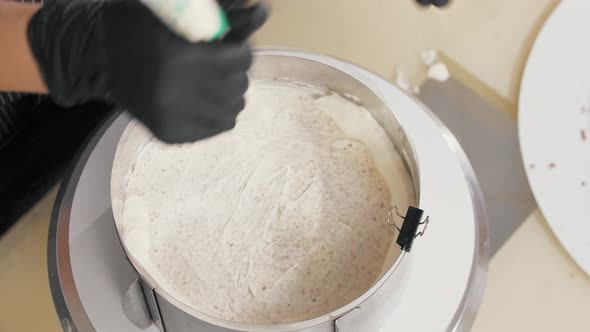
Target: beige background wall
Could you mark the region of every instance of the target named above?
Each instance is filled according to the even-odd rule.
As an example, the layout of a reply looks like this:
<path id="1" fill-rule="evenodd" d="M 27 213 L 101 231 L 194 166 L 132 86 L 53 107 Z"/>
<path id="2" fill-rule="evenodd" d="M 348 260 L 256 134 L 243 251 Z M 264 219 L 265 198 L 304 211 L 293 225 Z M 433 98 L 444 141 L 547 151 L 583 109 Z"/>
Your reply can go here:
<path id="1" fill-rule="evenodd" d="M 397 65 L 416 83 L 425 77 L 419 58 L 419 52 L 431 48 L 438 49 L 459 66 L 454 71 L 456 75 L 479 81 L 490 89 L 486 94 L 507 106 L 514 113 L 520 79 L 527 55 L 541 25 L 546 17 L 559 1 L 553 0 L 455 0 L 451 7 L 444 10 L 418 8 L 412 0 L 270 0 L 272 14 L 269 22 L 258 35 L 258 44 L 275 45 L 303 48 L 328 54 L 353 62 L 373 71 L 388 79 L 394 79 Z"/>

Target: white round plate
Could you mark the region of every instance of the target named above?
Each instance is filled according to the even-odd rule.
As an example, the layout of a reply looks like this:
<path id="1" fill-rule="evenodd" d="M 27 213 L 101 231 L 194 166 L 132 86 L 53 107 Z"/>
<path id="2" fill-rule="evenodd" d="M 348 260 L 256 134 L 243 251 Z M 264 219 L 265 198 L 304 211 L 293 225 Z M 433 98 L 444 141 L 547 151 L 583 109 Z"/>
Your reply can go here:
<path id="1" fill-rule="evenodd" d="M 590 0 L 563 0 L 546 23 L 538 37 L 529 57 L 521 85 L 519 105 L 519 135 L 524 164 L 532 190 L 540 208 L 554 232 L 565 248 L 579 265 L 590 275 L 590 35 Z"/>

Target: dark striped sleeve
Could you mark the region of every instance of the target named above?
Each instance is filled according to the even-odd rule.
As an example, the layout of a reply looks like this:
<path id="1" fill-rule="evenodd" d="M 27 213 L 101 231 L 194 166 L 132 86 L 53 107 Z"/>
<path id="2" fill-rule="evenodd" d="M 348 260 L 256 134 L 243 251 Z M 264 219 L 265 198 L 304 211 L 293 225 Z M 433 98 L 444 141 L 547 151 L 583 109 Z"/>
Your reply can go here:
<path id="1" fill-rule="evenodd" d="M 37 106 L 47 97 L 43 95 L 8 92 L 0 92 L 0 147 L 6 139 L 19 130 L 21 126 L 25 124 L 26 120 L 32 116 L 38 110 Z"/>
<path id="2" fill-rule="evenodd" d="M 35 107 L 44 97 L 40 95 L 27 94 L 12 92 L 0 92 L 0 145 L 8 137 L 18 130 L 27 117 L 31 116 L 34 111 Z M 13 2 L 32 3 L 42 3 L 42 0 L 12 0 Z M 24 104 L 28 107 L 19 107 L 19 106 L 25 98 L 28 101 Z"/>
<path id="3" fill-rule="evenodd" d="M 19 94 L 12 93 L 8 93 L 0 92 L 0 141 L 14 131 L 16 124 L 18 121 L 15 119 L 16 115 L 11 111 L 13 100 L 19 99 Z"/>

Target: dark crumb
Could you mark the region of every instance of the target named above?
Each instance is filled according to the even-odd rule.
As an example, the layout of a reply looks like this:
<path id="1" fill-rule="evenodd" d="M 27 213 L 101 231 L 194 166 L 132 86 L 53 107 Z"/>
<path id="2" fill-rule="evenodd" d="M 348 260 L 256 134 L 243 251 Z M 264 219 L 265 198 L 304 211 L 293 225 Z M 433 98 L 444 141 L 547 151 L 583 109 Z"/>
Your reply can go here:
<path id="1" fill-rule="evenodd" d="M 263 285 L 262 290 L 266 290 L 267 288 L 268 287 L 264 286 Z"/>
<path id="2" fill-rule="evenodd" d="M 535 169 L 536 168 L 535 164 L 530 164 L 529 167 L 531 169 Z"/>
<path id="3" fill-rule="evenodd" d="M 585 130 L 583 128 L 581 131 L 581 139 L 584 141 L 588 140 L 587 139 L 587 135 Z"/>
<path id="4" fill-rule="evenodd" d="M 586 181 L 582 181 L 581 184 L 582 187 L 586 187 L 587 184 Z"/>
<path id="5" fill-rule="evenodd" d="M 315 298 L 311 300 L 314 302 L 318 302 L 317 301 Z"/>
<path id="6" fill-rule="evenodd" d="M 551 169 L 553 169 L 557 166 L 556 165 L 555 163 L 551 163 L 547 166 Z"/>

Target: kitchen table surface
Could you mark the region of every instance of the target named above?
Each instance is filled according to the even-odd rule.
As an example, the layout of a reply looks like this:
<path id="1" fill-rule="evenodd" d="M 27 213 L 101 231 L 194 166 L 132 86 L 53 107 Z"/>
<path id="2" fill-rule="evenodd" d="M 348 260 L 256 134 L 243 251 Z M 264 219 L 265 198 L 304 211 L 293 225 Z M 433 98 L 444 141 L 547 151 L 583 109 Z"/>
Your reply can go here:
<path id="1" fill-rule="evenodd" d="M 270 22 L 257 37 L 258 43 L 288 45 L 332 54 L 361 65 L 391 79 L 396 68 L 404 68 L 411 79 L 420 80 L 419 51 L 434 48 L 441 50 L 454 75 L 492 102 L 511 112 L 515 112 L 520 78 L 527 54 L 542 23 L 558 2 L 553 0 L 456 0 L 454 5 L 445 12 L 417 12 L 411 1 L 351 0 L 344 5 L 340 0 L 316 0 L 270 1 L 275 10 Z M 590 331 L 590 277 L 580 270 L 559 244 L 540 212 L 534 211 L 491 260 L 486 293 L 473 331 Z M 55 189 L 41 201 L 14 227 L 0 239 L 0 332 L 40 331 L 47 332 L 62 331 L 52 303 L 47 275 L 47 238 L 49 221 L 55 198 Z M 306 17 L 305 29 L 289 29 L 295 17 Z M 344 41 L 332 36 L 343 32 L 349 39 Z M 356 23 L 343 31 L 341 21 Z M 370 50 L 376 47 L 384 50 L 379 55 Z"/>

